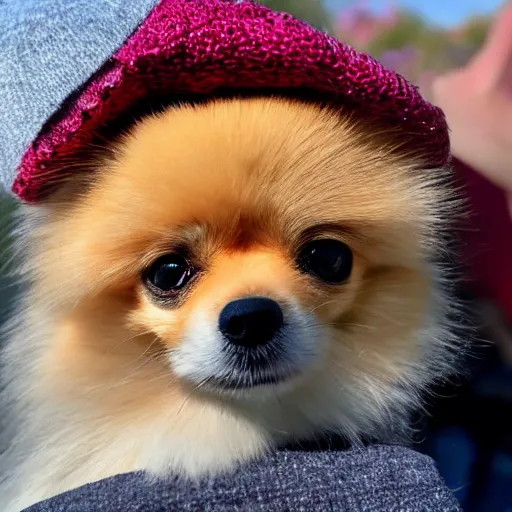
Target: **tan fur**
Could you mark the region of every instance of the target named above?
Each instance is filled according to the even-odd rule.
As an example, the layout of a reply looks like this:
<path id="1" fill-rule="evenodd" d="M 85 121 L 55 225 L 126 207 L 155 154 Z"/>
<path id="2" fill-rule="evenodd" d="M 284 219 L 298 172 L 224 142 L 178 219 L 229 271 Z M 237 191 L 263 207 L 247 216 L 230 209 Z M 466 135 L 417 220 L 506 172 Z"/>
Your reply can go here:
<path id="1" fill-rule="evenodd" d="M 70 197 L 79 180 L 66 185 L 43 205 L 26 209 L 29 226 L 27 271 L 34 283 L 21 309 L 23 320 L 14 325 L 5 358 L 14 378 L 7 391 L 17 404 L 11 410 L 19 430 L 0 466 L 9 476 L 0 488 L 0 510 L 10 512 L 57 493 L 120 472 L 145 469 L 154 474 L 178 472 L 193 476 L 227 469 L 284 441 L 312 437 L 330 429 L 356 441 L 363 435 L 381 439 L 400 426 L 409 409 L 418 405 L 418 393 L 445 370 L 444 351 L 451 339 L 445 324 L 446 307 L 433 260 L 442 248 L 438 235 L 447 215 L 445 188 L 438 183 L 446 171 L 423 171 L 421 159 L 394 152 L 398 135 L 381 131 L 376 137 L 370 121 L 359 125 L 346 116 L 317 106 L 277 99 L 245 99 L 176 107 L 140 122 L 101 165 L 88 187 Z M 232 395 L 216 395 L 175 377 L 166 356 L 187 341 L 187 331 L 197 323 L 215 321 L 224 305 L 234 298 L 252 294 L 270 296 L 281 303 L 286 313 L 299 312 L 320 355 L 314 364 L 285 386 Z M 184 240 L 192 244 L 206 271 L 177 308 L 161 308 L 149 299 L 140 277 L 146 265 Z M 346 285 L 324 286 L 298 270 L 294 259 L 300 245 L 310 230 L 345 241 L 354 251 L 354 272 Z"/>

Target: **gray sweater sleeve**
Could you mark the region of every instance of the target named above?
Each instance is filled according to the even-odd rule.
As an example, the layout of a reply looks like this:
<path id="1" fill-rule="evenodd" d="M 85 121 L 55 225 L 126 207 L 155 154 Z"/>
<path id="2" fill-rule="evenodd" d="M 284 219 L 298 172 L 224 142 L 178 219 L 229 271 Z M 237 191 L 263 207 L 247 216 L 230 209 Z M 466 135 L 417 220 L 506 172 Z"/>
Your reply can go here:
<path id="1" fill-rule="evenodd" d="M 36 138 L 44 124 L 69 96 L 87 81 L 101 66 L 118 49 L 145 18 L 159 0 L 0 0 L 0 184 L 10 191 L 15 172 L 28 145 Z"/>
<path id="2" fill-rule="evenodd" d="M 28 512 L 165 512 L 178 511 L 217 512 L 257 511 L 268 512 L 321 512 L 325 511 L 376 512 L 456 512 L 461 510 L 454 497 L 441 479 L 431 459 L 406 448 L 387 446 L 375 446 L 364 449 L 344 451 L 281 451 L 262 460 L 245 465 L 232 475 L 209 479 L 198 482 L 188 482 L 177 479 L 150 483 L 141 473 L 125 474 L 82 487 L 30 508 Z"/>

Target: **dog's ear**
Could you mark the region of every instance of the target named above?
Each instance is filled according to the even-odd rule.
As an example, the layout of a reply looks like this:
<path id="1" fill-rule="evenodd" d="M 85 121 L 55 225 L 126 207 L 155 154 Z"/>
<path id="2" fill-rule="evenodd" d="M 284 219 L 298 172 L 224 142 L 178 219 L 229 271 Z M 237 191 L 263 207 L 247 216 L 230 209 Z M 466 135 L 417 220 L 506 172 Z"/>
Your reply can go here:
<path id="1" fill-rule="evenodd" d="M 85 144 L 81 151 L 72 154 L 56 157 L 51 165 L 40 171 L 40 178 L 44 185 L 41 189 L 42 193 L 35 203 L 43 205 L 46 209 L 59 208 L 67 209 L 77 204 L 89 191 L 94 184 L 103 173 L 108 171 L 116 157 L 117 145 L 112 139 L 102 138 L 97 138 L 91 143 Z"/>
<path id="2" fill-rule="evenodd" d="M 32 181 L 43 183 L 40 194 L 35 197 L 26 197 L 23 201 L 29 204 L 51 204 L 56 201 L 62 201 L 66 197 L 76 196 L 82 190 L 87 189 L 96 171 L 100 166 L 101 158 L 99 150 L 95 149 L 88 154 L 87 151 L 71 156 L 57 156 L 51 164 L 33 171 Z M 23 169 L 15 166 L 8 172 L 0 173 L 0 196 L 10 196 L 14 199 L 20 195 L 16 187 L 24 188 Z"/>

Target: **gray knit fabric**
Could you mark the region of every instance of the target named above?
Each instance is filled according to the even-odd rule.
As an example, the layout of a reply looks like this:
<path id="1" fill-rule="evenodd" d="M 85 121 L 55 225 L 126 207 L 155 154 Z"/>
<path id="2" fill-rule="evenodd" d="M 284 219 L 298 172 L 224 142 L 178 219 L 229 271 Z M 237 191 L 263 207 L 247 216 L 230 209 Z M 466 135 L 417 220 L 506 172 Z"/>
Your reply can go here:
<path id="1" fill-rule="evenodd" d="M 316 452 L 279 452 L 261 461 L 249 464 L 232 476 L 205 480 L 196 484 L 175 479 L 167 482 L 149 483 L 141 473 L 122 475 L 83 487 L 27 509 L 31 512 L 158 512 L 184 511 L 215 512 L 257 511 L 266 512 L 328 512 L 456 512 L 461 510 L 454 497 L 446 487 L 437 472 L 431 459 L 405 448 L 386 446 L 374 446 L 366 449 L 341 452 L 320 451 Z"/>
<path id="2" fill-rule="evenodd" d="M 156 4 L 158 0 L 0 0 L 0 184 L 10 191 L 16 169 L 26 148 L 36 137 L 44 123 L 58 108 L 67 97 L 87 80 L 114 52 L 138 26 Z"/>

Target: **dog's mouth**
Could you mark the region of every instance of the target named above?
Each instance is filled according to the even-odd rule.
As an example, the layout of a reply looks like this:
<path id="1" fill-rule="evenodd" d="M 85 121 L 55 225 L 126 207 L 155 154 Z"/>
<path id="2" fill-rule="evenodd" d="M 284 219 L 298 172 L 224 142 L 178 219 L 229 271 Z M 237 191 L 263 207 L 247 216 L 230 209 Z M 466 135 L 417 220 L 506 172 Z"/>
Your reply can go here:
<path id="1" fill-rule="evenodd" d="M 209 382 L 210 387 L 214 387 L 219 390 L 240 390 L 261 387 L 275 386 L 291 379 L 297 375 L 298 369 L 294 363 L 284 342 L 279 336 L 275 336 L 269 343 L 249 349 L 232 345 L 225 345 L 223 351 L 226 365 L 225 370 L 211 378 Z"/>
<path id="2" fill-rule="evenodd" d="M 214 393 L 225 393 L 248 392 L 253 389 L 276 388 L 286 386 L 300 376 L 304 369 L 295 361 L 293 356 L 278 340 L 273 340 L 266 345 L 249 349 L 231 346 L 224 346 L 217 355 L 204 365 L 201 378 L 196 371 L 191 375 L 180 375 L 197 389 Z"/>
<path id="3" fill-rule="evenodd" d="M 247 371 L 227 376 L 213 376 L 205 380 L 204 387 L 217 391 L 226 391 L 230 392 L 237 391 L 248 390 L 256 388 L 271 387 L 285 383 L 297 376 L 297 372 L 269 372 L 259 373 Z"/>
<path id="4" fill-rule="evenodd" d="M 218 330 L 213 330 L 207 321 L 202 325 L 196 322 L 194 328 L 183 342 L 169 352 L 171 367 L 175 376 L 194 387 L 198 391 L 205 391 L 213 393 L 234 393 L 241 392 L 248 393 L 252 390 L 269 390 L 273 392 L 284 392 L 295 386 L 296 382 L 316 368 L 323 358 L 326 336 L 316 327 L 312 329 L 302 316 L 296 315 L 294 321 L 286 323 L 272 336 L 259 343 L 238 343 L 221 335 Z"/>

